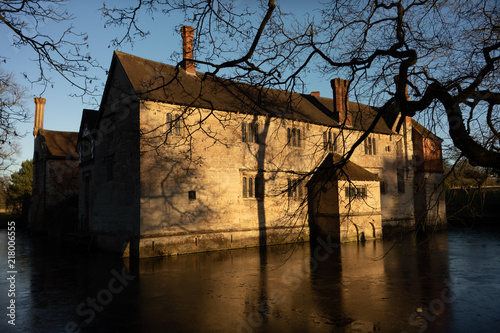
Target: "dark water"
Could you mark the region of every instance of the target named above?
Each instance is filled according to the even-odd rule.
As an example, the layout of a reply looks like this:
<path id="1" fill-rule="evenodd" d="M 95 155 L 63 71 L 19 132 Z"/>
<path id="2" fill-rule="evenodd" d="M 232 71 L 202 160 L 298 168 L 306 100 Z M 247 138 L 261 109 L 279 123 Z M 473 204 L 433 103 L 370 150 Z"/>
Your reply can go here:
<path id="1" fill-rule="evenodd" d="M 265 251 L 251 249 L 142 260 L 123 260 L 104 253 L 74 254 L 17 232 L 16 270 L 16 326 L 8 325 L 8 302 L 7 231 L 0 231 L 0 295 L 2 314 L 0 324 L 0 332 L 374 332 L 500 332 L 500 229 L 472 228 L 450 228 L 447 232 L 434 234 L 430 240 L 418 240 L 412 237 L 359 244 L 344 244 L 340 246 L 326 242 L 311 246 L 307 244 L 269 248 Z"/>

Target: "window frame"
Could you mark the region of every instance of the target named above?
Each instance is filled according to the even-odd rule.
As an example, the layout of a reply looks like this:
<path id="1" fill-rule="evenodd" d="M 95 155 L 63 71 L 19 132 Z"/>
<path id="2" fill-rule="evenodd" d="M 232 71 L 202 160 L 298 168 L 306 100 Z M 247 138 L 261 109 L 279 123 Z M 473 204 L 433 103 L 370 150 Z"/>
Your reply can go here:
<path id="1" fill-rule="evenodd" d="M 264 197 L 263 176 L 256 172 L 257 173 L 243 173 L 241 177 L 241 188 L 242 198 L 247 199 L 261 199 Z"/>
<path id="2" fill-rule="evenodd" d="M 291 126 L 291 127 L 287 127 L 287 145 L 290 147 L 298 148 L 302 148 L 303 144 L 303 140 L 302 136 L 303 134 L 299 126 Z"/>
<path id="3" fill-rule="evenodd" d="M 175 112 L 177 113 L 168 112 L 167 114 L 166 112 L 166 129 L 165 133 L 168 135 L 178 136 L 182 136 L 182 129 L 181 122 L 182 118 L 180 113 Z"/>
<path id="4" fill-rule="evenodd" d="M 251 143 L 259 143 L 259 125 L 258 121 L 246 122 L 243 121 L 241 124 L 241 138 L 242 142 Z"/>
<path id="5" fill-rule="evenodd" d="M 345 186 L 345 198 L 351 200 L 362 199 L 364 200 L 368 198 L 368 186 L 366 185 L 359 185 L 357 186 L 350 184 L 347 186 Z"/>
<path id="6" fill-rule="evenodd" d="M 328 130 L 323 132 L 323 148 L 325 152 L 332 153 L 336 153 L 337 151 L 337 139 L 338 135 L 336 135 L 330 130 Z"/>
<path id="7" fill-rule="evenodd" d="M 188 191 L 188 197 L 189 201 L 195 201 L 197 199 L 196 196 L 196 191 L 194 190 L 190 190 L 192 191 Z"/>
<path id="8" fill-rule="evenodd" d="M 306 194 L 306 193 L 303 183 L 302 185 L 302 181 L 297 178 L 289 177 L 287 179 L 287 197 L 290 199 L 298 200 L 302 200 Z"/>
<path id="9" fill-rule="evenodd" d="M 174 130 L 173 132 L 175 136 L 182 136 L 181 127 L 181 115 L 177 113 L 176 113 L 174 118 Z"/>
<path id="10" fill-rule="evenodd" d="M 364 143 L 365 155 L 370 155 L 374 156 L 377 155 L 377 147 L 376 140 L 374 137 L 370 137 L 370 136 L 366 138 L 365 137 Z"/>

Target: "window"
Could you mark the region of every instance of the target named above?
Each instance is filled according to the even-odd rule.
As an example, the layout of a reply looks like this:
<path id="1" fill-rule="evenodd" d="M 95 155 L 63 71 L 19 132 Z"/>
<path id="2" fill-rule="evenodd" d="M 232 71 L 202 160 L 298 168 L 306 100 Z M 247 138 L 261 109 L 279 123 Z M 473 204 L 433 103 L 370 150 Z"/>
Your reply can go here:
<path id="1" fill-rule="evenodd" d="M 247 198 L 248 196 L 248 186 L 247 179 L 248 179 L 247 177 L 243 177 L 242 180 L 242 194 L 243 198 Z"/>
<path id="2" fill-rule="evenodd" d="M 367 138 L 366 138 L 364 142 L 365 154 L 368 155 L 376 155 L 377 151 L 376 150 L 376 142 L 375 138 L 369 137 Z"/>
<path id="3" fill-rule="evenodd" d="M 262 198 L 264 193 L 264 185 L 263 176 L 259 175 L 255 176 L 251 176 L 245 175 L 242 179 L 242 198 Z"/>
<path id="4" fill-rule="evenodd" d="M 404 173 L 404 170 L 402 169 L 398 169 L 397 172 L 397 177 L 398 193 L 405 193 Z"/>
<path id="5" fill-rule="evenodd" d="M 110 181 L 113 180 L 114 174 L 113 176 L 114 162 L 114 156 L 113 155 L 105 157 L 104 161 L 105 167 L 105 175 L 106 181 Z"/>
<path id="6" fill-rule="evenodd" d="M 247 136 L 246 131 L 247 125 L 244 121 L 241 125 L 242 137 L 242 142 L 247 142 Z"/>
<path id="7" fill-rule="evenodd" d="M 179 114 L 177 114 L 175 115 L 174 126 L 174 135 L 179 136 L 181 135 L 181 118 Z"/>
<path id="8" fill-rule="evenodd" d="M 253 197 L 254 196 L 253 185 L 253 178 L 248 178 L 248 195 L 249 197 Z"/>
<path id="9" fill-rule="evenodd" d="M 244 122 L 243 121 L 241 126 L 242 136 L 242 141 L 245 142 L 250 142 L 259 143 L 259 139 L 258 124 L 257 122 L 248 123 Z"/>
<path id="10" fill-rule="evenodd" d="M 325 151 L 330 153 L 337 152 L 337 138 L 334 133 L 331 132 L 331 131 L 327 131 L 323 133 L 323 146 Z"/>
<path id="11" fill-rule="evenodd" d="M 297 179 L 288 178 L 288 185 L 287 189 L 288 197 L 290 198 L 299 199 L 303 198 L 305 192 L 302 185 L 301 181 Z"/>
<path id="12" fill-rule="evenodd" d="M 291 127 L 293 128 L 287 128 L 287 143 L 289 146 L 296 147 L 301 147 L 302 145 L 301 130 L 297 128 Z"/>
<path id="13" fill-rule="evenodd" d="M 380 183 L 380 190 L 381 194 L 386 194 L 387 192 L 387 186 L 385 181 L 383 180 L 381 180 Z"/>
<path id="14" fill-rule="evenodd" d="M 189 200 L 196 200 L 196 191 L 190 191 L 189 190 L 188 195 Z"/>
<path id="15" fill-rule="evenodd" d="M 175 114 L 172 118 L 172 114 L 168 113 L 167 112 L 166 119 L 166 127 L 167 125 L 166 132 L 168 134 L 172 134 L 176 136 L 180 136 L 181 134 L 181 124 L 182 118 L 181 120 L 180 114 Z"/>
<path id="16" fill-rule="evenodd" d="M 363 199 L 367 198 L 367 187 L 365 186 L 356 186 L 350 185 L 347 187 L 345 187 L 345 197 L 351 199 Z"/>
<path id="17" fill-rule="evenodd" d="M 169 113 L 167 113 L 166 116 L 166 132 L 168 135 L 171 131 L 172 127 L 172 115 Z"/>

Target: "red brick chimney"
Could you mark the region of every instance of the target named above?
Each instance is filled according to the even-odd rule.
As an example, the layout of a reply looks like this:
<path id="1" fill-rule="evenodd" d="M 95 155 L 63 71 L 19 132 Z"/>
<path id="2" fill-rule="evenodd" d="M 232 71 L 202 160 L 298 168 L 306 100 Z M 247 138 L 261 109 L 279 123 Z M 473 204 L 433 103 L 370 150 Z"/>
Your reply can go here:
<path id="1" fill-rule="evenodd" d="M 320 97 L 320 91 L 314 91 L 310 93 L 311 96 L 316 97 Z"/>
<path id="2" fill-rule="evenodd" d="M 46 99 L 42 97 L 36 97 L 34 98 L 35 106 L 35 113 L 34 130 L 33 134 L 35 138 L 38 134 L 39 130 L 43 129 L 44 110 L 44 106 L 46 102 Z"/>
<path id="3" fill-rule="evenodd" d="M 190 26 L 183 26 L 181 29 L 181 33 L 183 41 L 183 67 L 187 73 L 192 74 L 196 74 L 196 67 L 195 62 L 192 61 L 193 57 L 193 46 L 194 28 Z"/>
<path id="4" fill-rule="evenodd" d="M 339 78 L 334 78 L 336 79 L 331 80 L 331 86 L 333 91 L 334 109 L 334 118 L 342 125 L 345 121 L 345 125 L 350 126 L 352 125 L 352 116 L 349 110 L 348 88 L 349 82 L 348 80 L 344 80 Z"/>

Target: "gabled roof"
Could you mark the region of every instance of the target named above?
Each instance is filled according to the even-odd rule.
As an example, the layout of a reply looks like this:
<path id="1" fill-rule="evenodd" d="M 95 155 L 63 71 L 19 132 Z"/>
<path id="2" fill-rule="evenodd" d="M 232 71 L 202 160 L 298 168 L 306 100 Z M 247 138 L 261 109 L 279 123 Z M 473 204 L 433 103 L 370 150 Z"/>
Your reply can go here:
<path id="1" fill-rule="evenodd" d="M 84 109 L 82 115 L 82 117 L 80 125 L 79 133 L 77 142 L 78 142 L 82 139 L 90 133 L 84 133 L 87 131 L 91 132 L 96 128 L 98 119 L 99 113 L 98 111 L 88 109 Z"/>
<path id="2" fill-rule="evenodd" d="M 340 127 L 339 123 L 333 119 L 333 100 L 328 98 L 311 96 L 274 89 L 269 89 L 224 79 L 198 72 L 194 75 L 187 73 L 181 68 L 145 59 L 124 53 L 115 51 L 114 56 L 123 69 L 139 99 L 163 102 L 176 105 L 198 107 L 215 110 L 263 115 L 308 122 L 327 126 Z M 368 106 L 349 101 L 349 107 L 353 117 L 353 128 L 360 130 L 366 130 L 377 112 Z M 381 118 L 373 131 L 379 133 L 394 134 Z"/>
<path id="3" fill-rule="evenodd" d="M 424 138 L 429 138 L 438 142 L 440 143 L 444 140 L 434 134 L 429 130 L 415 120 L 413 118 L 412 121 L 412 128 Z"/>
<path id="4" fill-rule="evenodd" d="M 44 129 L 39 131 L 39 136 L 41 136 L 41 139 L 45 144 L 47 156 L 48 159 L 78 159 L 78 154 L 76 151 L 77 142 L 79 133 L 77 132 L 71 132 L 53 131 Z"/>
<path id="5" fill-rule="evenodd" d="M 320 182 L 337 180 L 360 181 L 380 181 L 377 175 L 372 173 L 360 166 L 348 160 L 341 168 L 336 167 L 342 160 L 342 156 L 335 153 L 328 153 L 309 181 L 309 183 L 313 183 Z"/>

